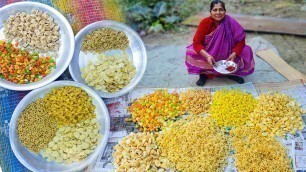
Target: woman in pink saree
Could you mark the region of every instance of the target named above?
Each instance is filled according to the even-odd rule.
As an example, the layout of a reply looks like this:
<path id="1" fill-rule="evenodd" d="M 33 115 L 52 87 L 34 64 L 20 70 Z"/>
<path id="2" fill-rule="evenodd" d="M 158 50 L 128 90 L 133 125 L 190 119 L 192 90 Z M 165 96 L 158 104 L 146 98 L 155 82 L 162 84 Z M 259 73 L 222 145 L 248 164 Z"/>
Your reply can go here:
<path id="1" fill-rule="evenodd" d="M 189 74 L 195 74 L 201 76 L 197 82 L 197 86 L 204 86 L 209 74 L 210 75 L 218 76 L 222 74 L 217 72 L 213 69 L 213 65 L 216 61 L 223 60 L 228 60 L 233 61 L 238 65 L 239 69 L 234 73 L 230 75 L 227 75 L 228 78 L 237 82 L 240 84 L 244 83 L 244 80 L 241 76 L 249 75 L 253 73 L 255 64 L 252 50 L 249 46 L 245 45 L 245 33 L 243 28 L 239 24 L 239 23 L 226 14 L 226 11 L 224 2 L 219 0 L 215 0 L 211 2 L 210 10 L 211 16 L 202 20 L 193 39 L 193 43 L 187 47 L 185 64 L 186 64 Z"/>

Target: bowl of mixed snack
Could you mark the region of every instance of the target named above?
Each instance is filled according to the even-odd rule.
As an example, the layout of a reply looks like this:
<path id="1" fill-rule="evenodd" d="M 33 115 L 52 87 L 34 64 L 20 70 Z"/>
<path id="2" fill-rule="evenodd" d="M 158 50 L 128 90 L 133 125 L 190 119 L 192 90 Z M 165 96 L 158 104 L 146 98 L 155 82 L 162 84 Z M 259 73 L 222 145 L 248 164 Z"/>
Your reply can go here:
<path id="1" fill-rule="evenodd" d="M 89 86 L 97 92 L 102 98 L 111 98 L 120 96 L 132 90 L 140 81 L 146 69 L 147 61 L 147 53 L 143 42 L 139 35 L 135 31 L 125 24 L 109 20 L 105 20 L 103 21 L 99 21 L 89 25 L 82 29 L 76 36 L 76 45 L 73 58 L 69 67 L 70 74 L 75 81 Z"/>
<path id="2" fill-rule="evenodd" d="M 32 171 L 46 171 L 50 172 L 67 171 L 80 171 L 89 165 L 105 150 L 110 130 L 110 123 L 109 114 L 106 106 L 100 96 L 87 86 L 73 81 L 56 81 L 52 83 L 32 91 L 21 100 L 14 111 L 10 122 L 9 137 L 12 150 L 19 161 L 27 168 Z"/>
<path id="3" fill-rule="evenodd" d="M 65 17 L 58 11 L 50 6 L 34 2 L 19 2 L 4 6 L 0 10 L 0 86 L 8 89 L 20 91 L 31 90 L 47 85 L 59 77 L 65 70 L 68 66 L 73 56 L 74 46 L 74 35 L 71 26 Z"/>

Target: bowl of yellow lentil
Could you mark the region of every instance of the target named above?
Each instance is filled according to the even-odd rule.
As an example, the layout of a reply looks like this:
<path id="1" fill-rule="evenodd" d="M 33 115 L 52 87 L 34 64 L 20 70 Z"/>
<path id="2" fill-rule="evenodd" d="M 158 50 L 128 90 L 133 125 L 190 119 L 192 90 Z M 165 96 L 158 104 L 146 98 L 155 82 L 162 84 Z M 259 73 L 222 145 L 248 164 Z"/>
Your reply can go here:
<path id="1" fill-rule="evenodd" d="M 83 169 L 94 161 L 98 155 L 104 152 L 106 146 L 110 128 L 110 123 L 109 114 L 106 106 L 100 96 L 87 86 L 71 81 L 57 81 L 31 92 L 24 97 L 17 106 L 13 113 L 10 123 L 9 135 L 11 147 L 15 155 L 20 162 L 31 171 L 47 171 L 51 172 L 58 171 L 78 171 Z"/>

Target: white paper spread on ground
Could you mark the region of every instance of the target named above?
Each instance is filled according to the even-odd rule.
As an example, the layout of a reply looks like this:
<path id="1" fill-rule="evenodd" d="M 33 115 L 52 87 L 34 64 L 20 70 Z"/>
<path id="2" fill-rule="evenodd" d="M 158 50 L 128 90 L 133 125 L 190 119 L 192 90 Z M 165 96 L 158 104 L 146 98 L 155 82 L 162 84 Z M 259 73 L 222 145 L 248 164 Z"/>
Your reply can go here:
<path id="1" fill-rule="evenodd" d="M 305 170 L 306 168 L 306 142 L 304 141 L 292 141 L 292 148 L 293 152 L 292 157 L 295 171 L 300 170 Z"/>
<path id="2" fill-rule="evenodd" d="M 305 128 L 300 132 L 299 132 L 295 135 L 287 135 L 287 136 L 286 140 L 281 140 L 284 146 L 285 145 L 287 149 L 293 165 L 294 171 L 301 170 L 303 171 L 306 170 L 306 144 L 305 140 L 306 136 L 306 128 Z M 306 109 L 306 86 L 302 84 L 298 84 L 300 85 L 287 86 L 283 88 L 280 92 L 292 97 L 300 104 L 303 109 Z M 258 92 L 263 93 L 271 92 L 263 89 Z M 305 113 L 302 117 L 302 118 L 305 124 L 306 118 Z"/>
<path id="3" fill-rule="evenodd" d="M 128 104 L 131 104 L 132 100 L 139 98 L 147 94 L 154 92 L 157 88 L 140 88 L 136 89 L 125 95 L 117 98 L 108 99 L 104 99 L 109 111 L 111 121 L 110 134 L 107 145 L 105 151 L 98 156 L 97 160 L 88 167 L 86 171 L 92 171 L 96 172 L 107 171 L 114 171 L 113 159 L 112 155 L 113 151 L 113 147 L 117 144 L 118 141 L 132 132 L 137 131 L 137 129 L 133 123 L 128 123 L 124 121 L 129 115 L 127 111 Z M 207 88 L 200 88 L 198 87 L 194 89 L 205 89 L 209 90 L 212 94 L 216 91 L 222 89 L 228 89 L 237 88 L 252 94 L 253 96 L 257 97 L 258 95 L 257 91 L 252 83 L 245 83 L 247 84 L 236 85 L 222 86 Z M 284 93 L 296 98 L 299 103 L 305 107 L 306 107 L 306 87 L 302 86 L 297 87 L 293 87 L 285 91 Z M 303 133 L 299 132 L 296 136 L 288 135 L 286 140 L 279 139 L 287 148 L 291 158 L 293 155 L 292 148 L 292 144 L 293 140 L 304 140 Z M 229 166 L 224 171 L 236 171 L 234 165 L 234 161 L 230 156 L 229 161 Z M 179 92 L 184 91 L 192 88 L 181 88 L 171 89 L 170 87 L 169 92 L 175 91 Z M 305 133 L 306 136 L 306 130 Z"/>

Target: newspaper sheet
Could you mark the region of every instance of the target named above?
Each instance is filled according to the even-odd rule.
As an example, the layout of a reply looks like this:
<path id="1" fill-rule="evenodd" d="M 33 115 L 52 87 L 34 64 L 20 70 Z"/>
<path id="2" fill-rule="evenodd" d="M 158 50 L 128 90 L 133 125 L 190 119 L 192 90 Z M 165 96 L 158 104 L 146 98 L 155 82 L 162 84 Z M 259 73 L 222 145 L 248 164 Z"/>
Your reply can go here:
<path id="1" fill-rule="evenodd" d="M 125 121 L 126 118 L 130 117 L 130 115 L 127 111 L 127 107 L 130 105 L 133 100 L 141 97 L 146 94 L 154 92 L 157 88 L 139 88 L 123 96 L 117 98 L 109 99 L 104 100 L 108 108 L 110 116 L 111 121 L 110 134 L 106 148 L 104 152 L 100 154 L 96 161 L 87 168 L 87 171 L 99 172 L 106 171 L 114 171 L 113 159 L 112 155 L 113 151 L 113 147 L 117 144 L 118 141 L 132 132 L 138 132 L 134 124 Z M 286 90 L 281 90 L 285 93 L 293 97 L 306 109 L 306 87 L 303 85 L 299 85 Z M 207 88 L 199 88 L 209 90 L 212 94 L 216 91 L 222 89 L 228 89 L 235 88 L 240 89 L 249 93 L 256 97 L 259 95 L 257 91 L 252 83 L 245 83 L 247 84 L 235 85 L 223 86 Z M 300 132 L 295 135 L 288 135 L 286 140 L 279 139 L 287 147 L 290 157 L 294 157 L 294 153 L 292 150 L 292 145 L 294 140 L 304 140 L 303 134 L 306 137 L 306 131 Z M 227 171 L 237 171 L 233 165 L 234 162 L 232 158 L 228 158 L 230 163 L 226 170 Z M 190 88 L 178 88 L 174 89 L 168 89 L 170 93 L 174 91 L 180 92 Z M 260 93 L 264 93 L 266 91 L 261 90 Z M 198 87 L 193 89 L 199 89 Z"/>
<path id="2" fill-rule="evenodd" d="M 302 140 L 298 141 L 292 141 L 293 158 L 293 160 L 295 167 L 295 171 L 301 170 L 305 170 L 306 168 L 306 142 Z"/>
<path id="3" fill-rule="evenodd" d="M 293 165 L 294 171 L 301 172 L 306 172 L 306 140 L 305 142 L 306 134 L 306 128 L 304 127 L 305 128 L 301 131 L 296 133 L 296 135 L 287 135 L 286 140 L 280 139 L 281 142 L 285 145 L 287 149 Z M 277 89 L 277 91 L 281 92 L 287 95 L 292 97 L 300 104 L 303 109 L 306 109 L 306 87 L 305 85 L 302 81 L 300 84 L 284 86 Z M 263 86 L 263 89 L 256 90 L 260 93 L 267 93 L 272 91 L 271 88 L 267 89 L 266 90 Z M 302 117 L 302 118 L 305 124 L 306 118 L 305 113 Z"/>

